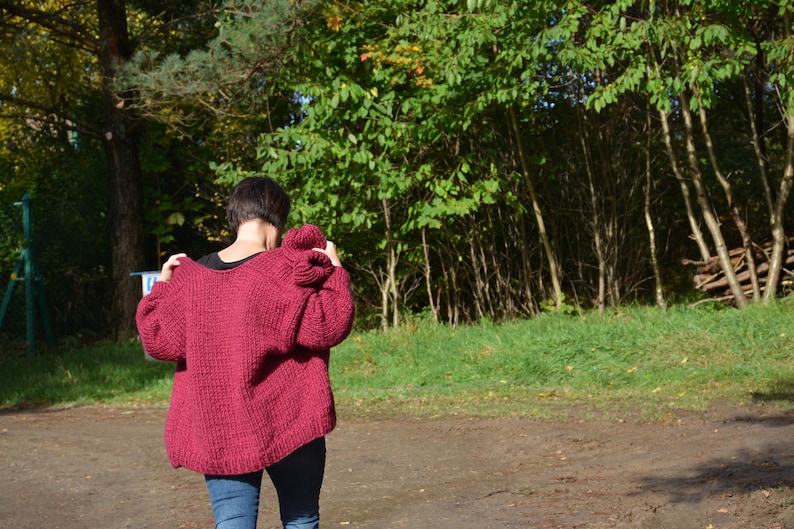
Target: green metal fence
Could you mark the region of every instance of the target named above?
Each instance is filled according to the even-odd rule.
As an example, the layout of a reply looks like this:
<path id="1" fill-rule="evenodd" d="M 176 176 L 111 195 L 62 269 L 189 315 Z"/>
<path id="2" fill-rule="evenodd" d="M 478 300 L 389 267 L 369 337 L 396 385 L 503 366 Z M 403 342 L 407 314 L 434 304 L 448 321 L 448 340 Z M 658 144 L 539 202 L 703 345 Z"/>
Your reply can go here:
<path id="1" fill-rule="evenodd" d="M 19 256 L 11 272 L 8 276 L 8 283 L 0 307 L 0 332 L 4 329 L 7 317 L 18 312 L 20 295 L 15 295 L 16 290 L 24 290 L 25 350 L 30 357 L 35 353 L 37 344 L 36 317 L 37 311 L 42 324 L 46 342 L 49 347 L 54 347 L 55 341 L 46 300 L 45 289 L 35 256 L 31 217 L 30 194 L 26 192 L 20 201 L 13 205 L 21 207 L 23 234 L 22 246 L 19 251 Z M 24 289 L 18 289 L 21 284 Z"/>

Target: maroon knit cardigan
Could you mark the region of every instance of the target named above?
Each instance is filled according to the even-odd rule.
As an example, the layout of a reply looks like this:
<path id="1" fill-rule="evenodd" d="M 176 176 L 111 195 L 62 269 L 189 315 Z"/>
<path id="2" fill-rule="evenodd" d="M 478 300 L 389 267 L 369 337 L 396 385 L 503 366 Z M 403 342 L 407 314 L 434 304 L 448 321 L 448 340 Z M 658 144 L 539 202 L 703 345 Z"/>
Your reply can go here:
<path id="1" fill-rule="evenodd" d="M 325 238 L 317 227 L 310 225 L 288 231 L 281 247 L 264 252 L 236 268 L 221 271 L 208 269 L 187 258 L 181 258 L 170 282 L 155 282 L 150 294 L 141 299 L 137 313 L 137 324 L 144 348 L 153 358 L 177 362 L 165 435 L 168 457 L 175 467 L 182 466 L 204 474 L 231 475 L 252 472 L 274 464 L 304 444 L 329 433 L 334 427 L 336 419 L 328 372 L 330 348 L 342 342 L 350 332 L 355 314 L 348 273 L 342 267 L 334 267 L 327 256 L 311 248 L 325 248 Z"/>

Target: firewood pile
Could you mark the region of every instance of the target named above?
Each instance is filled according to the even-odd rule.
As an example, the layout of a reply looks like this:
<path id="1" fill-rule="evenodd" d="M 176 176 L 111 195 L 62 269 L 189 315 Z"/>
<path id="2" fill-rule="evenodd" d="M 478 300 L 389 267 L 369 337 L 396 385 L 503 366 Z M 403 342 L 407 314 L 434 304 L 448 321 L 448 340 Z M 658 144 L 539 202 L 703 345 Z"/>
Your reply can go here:
<path id="1" fill-rule="evenodd" d="M 696 261 L 683 258 L 682 263 L 689 266 L 695 266 L 694 285 L 696 290 L 709 294 L 711 299 L 717 301 L 730 302 L 734 297 L 729 287 L 728 281 L 717 256 L 712 256 L 706 261 Z M 744 248 L 736 248 L 729 251 L 732 267 L 747 297 L 752 297 L 753 289 L 751 281 L 751 271 L 748 265 Z M 766 278 L 770 267 L 768 258 L 771 254 L 773 244 L 769 243 L 763 246 L 758 246 L 754 248 L 753 254 L 760 290 L 763 295 L 766 286 Z M 785 255 L 781 277 L 781 285 L 790 284 L 794 276 L 794 236 L 788 239 L 788 248 Z"/>

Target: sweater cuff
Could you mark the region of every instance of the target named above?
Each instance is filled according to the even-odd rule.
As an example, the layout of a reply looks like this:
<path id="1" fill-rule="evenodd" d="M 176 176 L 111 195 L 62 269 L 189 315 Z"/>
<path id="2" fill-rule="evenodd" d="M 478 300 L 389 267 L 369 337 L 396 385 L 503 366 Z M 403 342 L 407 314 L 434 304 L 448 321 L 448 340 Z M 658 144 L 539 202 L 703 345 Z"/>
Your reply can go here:
<path id="1" fill-rule="evenodd" d="M 302 286 L 309 286 L 318 284 L 323 282 L 332 275 L 334 267 L 328 256 L 315 250 L 309 250 L 302 253 L 294 262 L 293 277 L 297 285 Z"/>

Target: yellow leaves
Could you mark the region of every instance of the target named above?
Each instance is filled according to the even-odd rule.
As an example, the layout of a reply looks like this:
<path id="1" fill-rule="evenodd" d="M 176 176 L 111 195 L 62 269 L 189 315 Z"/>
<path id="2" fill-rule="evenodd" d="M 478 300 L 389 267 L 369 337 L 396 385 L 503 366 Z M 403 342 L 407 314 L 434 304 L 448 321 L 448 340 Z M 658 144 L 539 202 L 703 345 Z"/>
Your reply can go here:
<path id="1" fill-rule="evenodd" d="M 343 20 L 341 16 L 332 16 L 327 18 L 327 26 L 332 32 L 337 32 L 341 29 Z"/>
<path id="2" fill-rule="evenodd" d="M 418 87 L 433 87 L 433 81 L 425 75 L 426 68 L 425 59 L 421 54 L 422 50 L 419 46 L 407 44 L 400 44 L 391 49 L 384 49 L 380 46 L 367 44 L 361 47 L 359 57 L 361 62 L 371 61 L 373 69 L 378 70 L 383 67 L 391 68 L 395 71 L 391 78 L 390 85 L 395 86 L 412 80 L 414 85 Z"/>
<path id="3" fill-rule="evenodd" d="M 432 80 L 427 77 L 423 75 L 420 75 L 416 78 L 415 83 L 417 87 L 433 87 L 433 83 Z"/>

